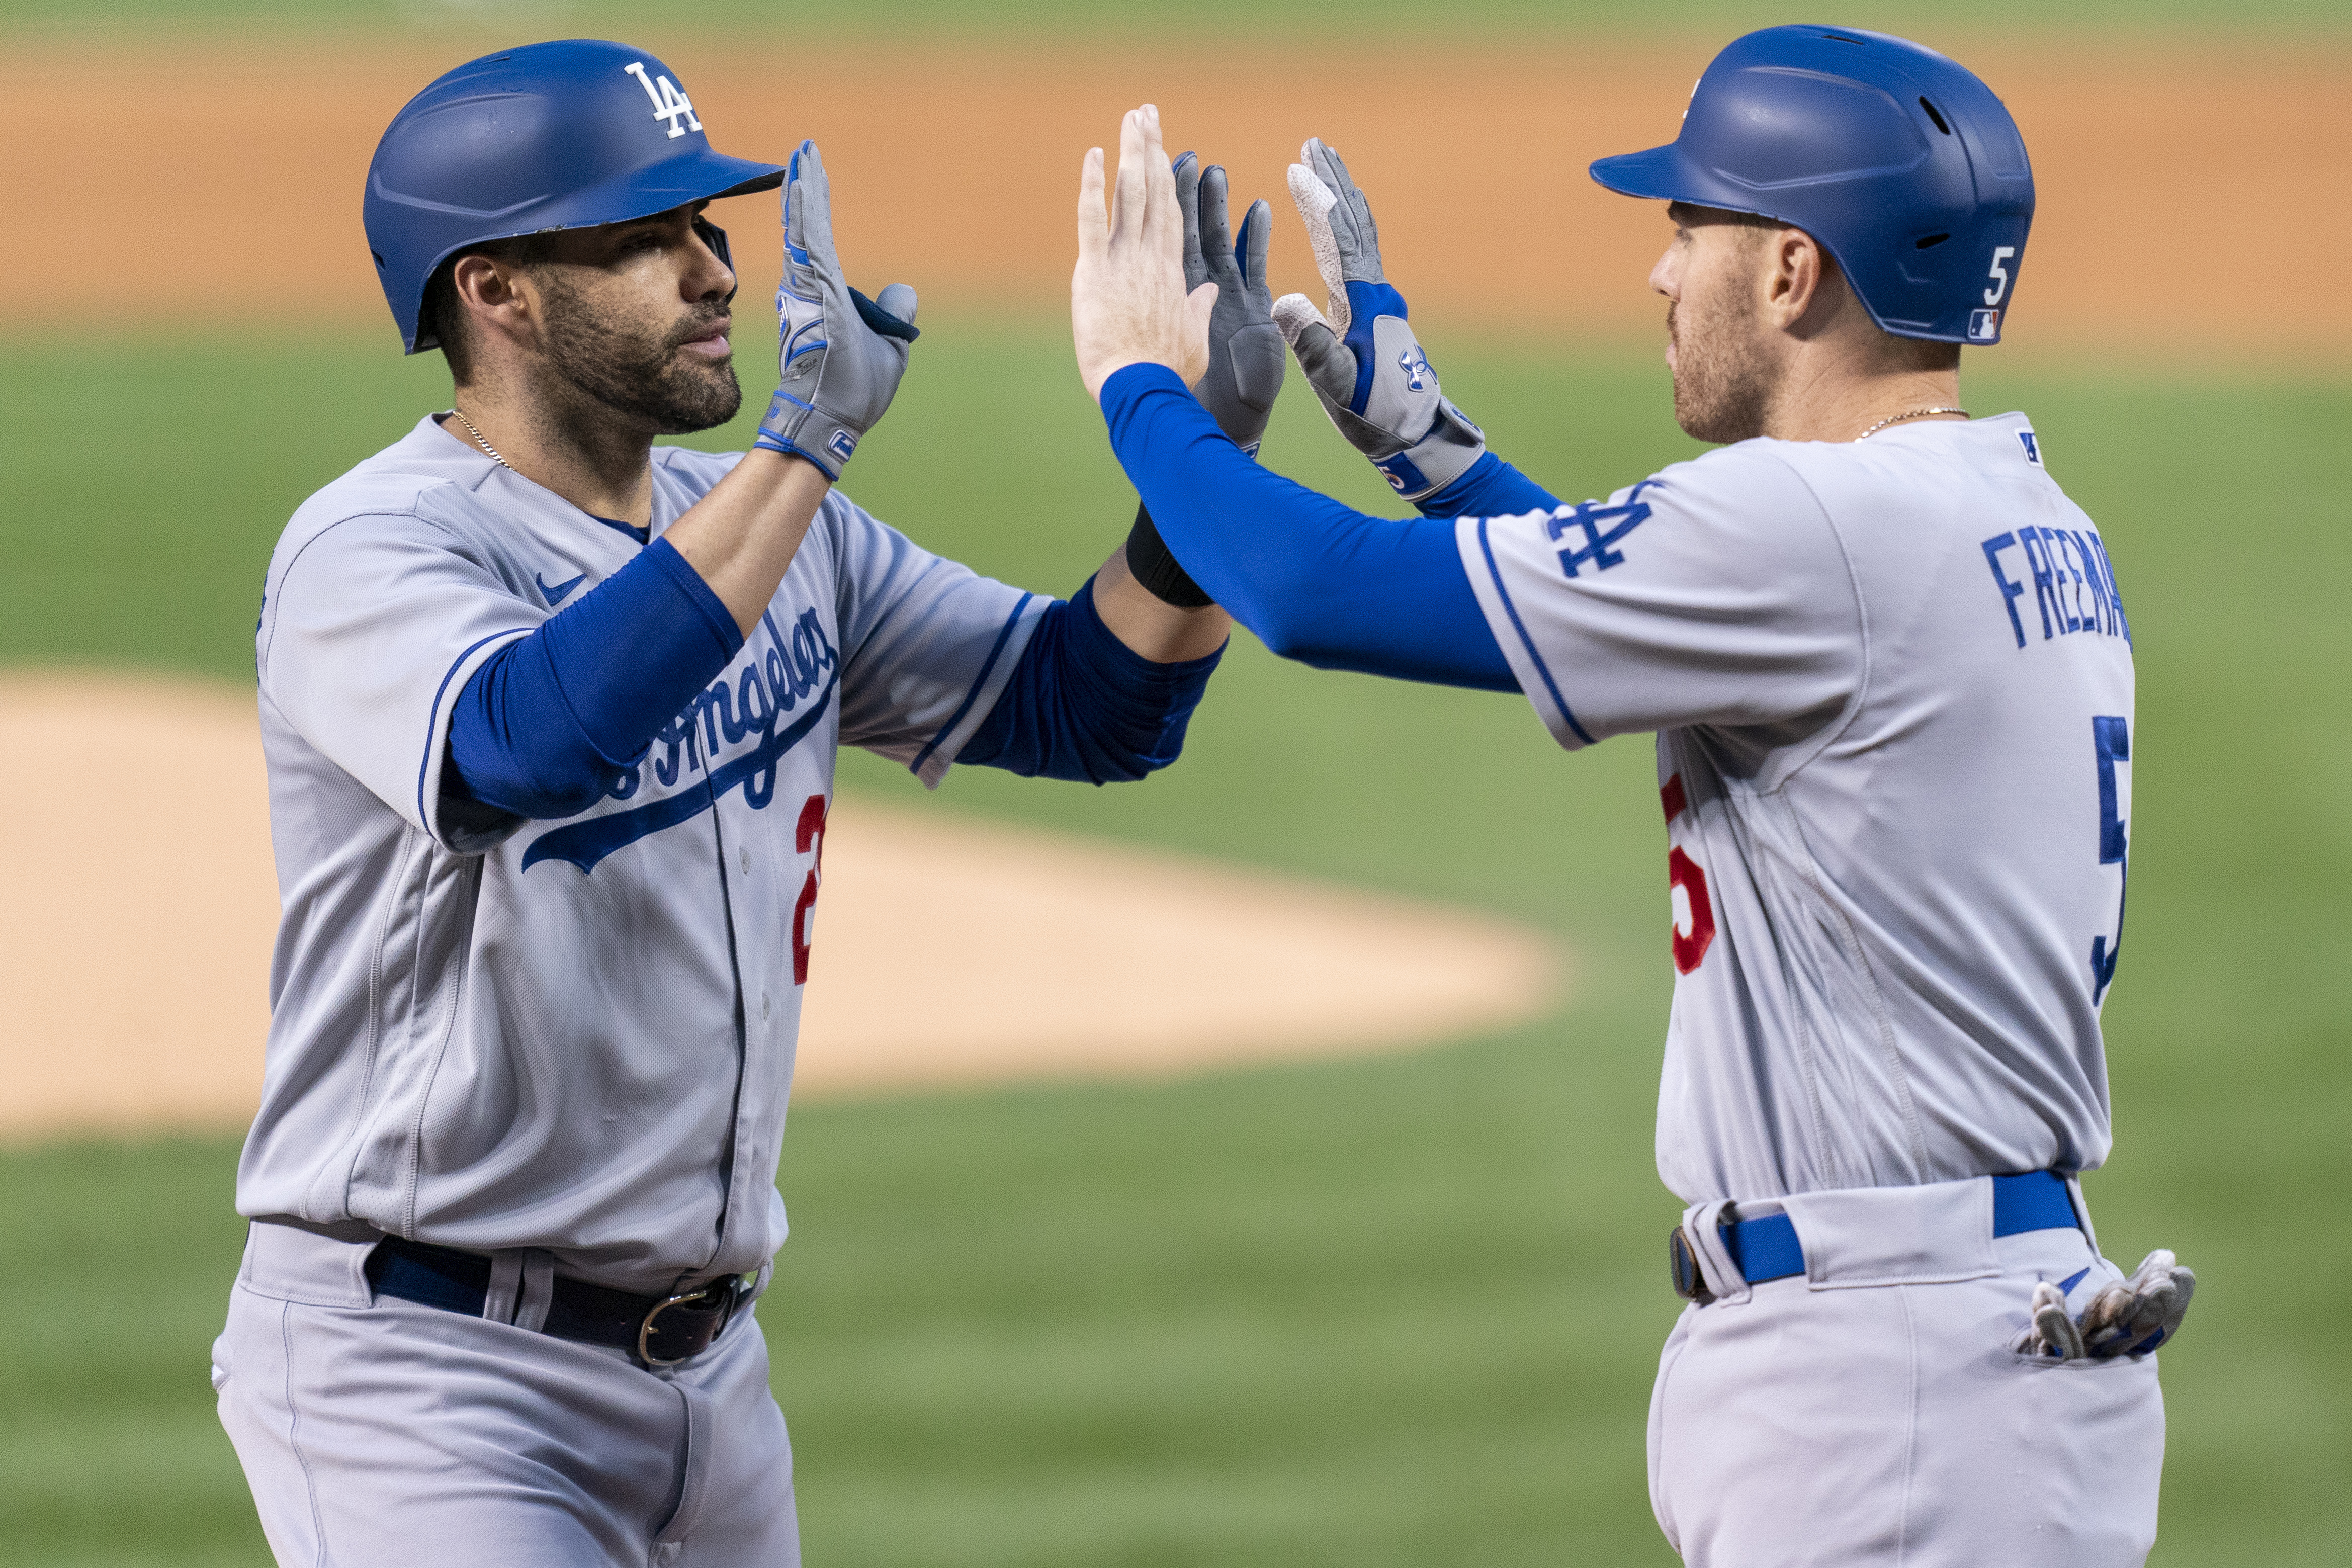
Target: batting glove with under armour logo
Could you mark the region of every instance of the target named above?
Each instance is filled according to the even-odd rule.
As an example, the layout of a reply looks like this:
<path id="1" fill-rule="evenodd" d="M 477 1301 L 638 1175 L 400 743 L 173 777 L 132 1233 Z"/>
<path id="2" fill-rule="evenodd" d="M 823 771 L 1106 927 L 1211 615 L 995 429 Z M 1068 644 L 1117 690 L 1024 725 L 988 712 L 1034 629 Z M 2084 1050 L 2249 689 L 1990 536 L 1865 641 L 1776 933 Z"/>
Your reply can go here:
<path id="1" fill-rule="evenodd" d="M 2029 1309 L 2032 1326 L 2015 1346 L 2022 1353 L 2062 1360 L 2110 1358 L 2147 1354 L 2177 1335 L 2193 1295 L 2196 1280 L 2190 1269 L 2179 1265 L 2173 1252 L 2160 1248 L 2149 1253 L 2128 1280 L 2099 1289 L 2078 1320 L 2068 1313 L 2064 1293 L 2051 1281 L 2037 1282 Z"/>
<path id="2" fill-rule="evenodd" d="M 779 292 L 781 382 L 753 446 L 800 456 L 836 480 L 859 442 L 887 411 L 906 368 L 909 344 L 919 335 L 913 324 L 918 306 L 915 289 L 904 284 L 891 284 L 875 301 L 846 286 L 835 251 L 830 220 L 829 184 L 814 142 L 805 140 L 792 156 L 782 188 L 784 271 Z"/>
<path id="3" fill-rule="evenodd" d="M 1272 315 L 1337 429 L 1373 461 L 1401 496 L 1416 500 L 1443 489 L 1465 473 L 1484 451 L 1483 432 L 1441 395 L 1438 379 L 1407 322 L 1406 301 L 1383 278 L 1376 229 L 1368 204 L 1339 157 L 1318 139 L 1309 139 L 1287 177 L 1327 292 L 1328 318 L 1303 295 L 1287 295 L 1274 303 Z"/>

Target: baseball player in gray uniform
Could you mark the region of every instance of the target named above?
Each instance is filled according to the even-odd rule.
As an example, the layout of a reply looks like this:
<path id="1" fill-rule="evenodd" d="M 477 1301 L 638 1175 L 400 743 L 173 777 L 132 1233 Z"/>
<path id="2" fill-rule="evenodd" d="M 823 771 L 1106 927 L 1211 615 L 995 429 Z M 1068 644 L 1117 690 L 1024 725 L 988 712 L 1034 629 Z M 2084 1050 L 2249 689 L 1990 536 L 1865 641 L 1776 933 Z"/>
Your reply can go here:
<path id="1" fill-rule="evenodd" d="M 1123 221 L 1101 216 L 1099 153 L 1085 171 L 1074 321 L 1080 368 L 1168 546 L 1202 587 L 1278 652 L 1320 665 L 1525 694 L 1562 748 L 1654 731 L 1676 971 L 1657 1120 L 1659 1173 L 1687 1206 L 1670 1240 L 1675 1287 L 1688 1301 L 1662 1354 L 1649 1430 L 1653 1506 L 1669 1541 L 1691 1564 L 2130 1564 L 2154 1540 L 2164 1422 L 2154 1350 L 2179 1327 L 2194 1279 L 2160 1250 L 2128 1276 L 2100 1257 L 2076 1176 L 2106 1159 L 2111 1124 L 2098 1010 L 2117 968 L 2130 842 L 2132 636 L 2108 543 L 2053 479 L 2024 414 L 1971 420 L 1958 400 L 1959 345 L 1997 342 L 2025 247 L 2033 189 L 2022 138 L 1995 95 L 1959 65 L 1902 38 L 1798 26 L 1743 37 L 1707 68 L 1674 144 L 1593 164 L 1609 189 L 1666 201 L 1675 234 L 1650 280 L 1665 298 L 1677 421 L 1721 449 L 1587 503 L 1567 506 L 1486 450 L 1482 431 L 1447 400 L 1382 269 L 1370 205 L 1334 152 L 1311 141 L 1289 178 L 1327 288 L 1324 308 L 1292 295 L 1270 309 L 1332 421 L 1423 514 L 1406 522 L 1359 514 L 1245 461 L 1171 370 L 1200 329 L 1172 242 L 1156 111 L 1138 110 L 1122 129 Z"/>
<path id="2" fill-rule="evenodd" d="M 659 58 L 618 44 L 576 40 L 516 49 L 461 67 L 420 92 L 388 129 L 367 175 L 367 237 L 407 348 L 446 351 L 457 402 L 310 499 L 289 522 L 269 564 L 256 649 L 281 902 L 263 1102 L 237 1175 L 250 1237 L 213 1362 L 219 1404 L 279 1562 L 307 1564 L 796 1563 L 790 1449 L 753 1310 L 786 1229 L 775 1182 L 838 746 L 866 746 L 936 784 L 956 761 L 1090 783 L 1138 778 L 1174 759 L 1229 624 L 1181 579 L 1145 523 L 1066 604 L 993 583 L 926 552 L 832 488 L 892 398 L 916 334 L 913 290 L 852 291 L 833 251 L 825 172 L 812 142 L 775 166 L 716 153 L 691 99 Z M 752 451 L 713 455 L 653 443 L 730 419 L 741 399 L 729 355 L 734 275 L 709 200 L 782 186 L 781 382 Z M 1261 377 L 1255 410 L 1202 384 L 1253 444 L 1273 395 Z"/>

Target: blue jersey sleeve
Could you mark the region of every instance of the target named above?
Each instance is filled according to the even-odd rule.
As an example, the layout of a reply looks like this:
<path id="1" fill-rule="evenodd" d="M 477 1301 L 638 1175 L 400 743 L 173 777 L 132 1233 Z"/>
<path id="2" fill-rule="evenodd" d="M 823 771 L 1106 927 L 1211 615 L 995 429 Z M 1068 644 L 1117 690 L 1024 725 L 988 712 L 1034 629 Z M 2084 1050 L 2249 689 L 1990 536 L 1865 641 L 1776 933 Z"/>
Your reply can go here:
<path id="1" fill-rule="evenodd" d="M 1416 503 L 1424 516 L 1434 518 L 1496 517 L 1556 510 L 1562 503 L 1556 497 L 1490 451 L 1481 455 L 1475 463 L 1450 485 Z"/>
<path id="2" fill-rule="evenodd" d="M 1319 667 L 1497 691 L 1520 689 L 1470 588 L 1450 519 L 1387 520 L 1361 513 L 1263 468 L 1225 437 L 1173 370 L 1140 363 L 1116 372 L 1104 387 L 1102 405 L 1115 450 L 1171 550 L 1202 589 L 1277 654 Z M 1475 465 L 1456 488 L 1478 475 Z"/>
<path id="3" fill-rule="evenodd" d="M 656 731 L 733 659 L 744 641 L 730 613 L 693 567 L 665 540 L 656 540 L 613 576 L 484 663 L 467 683 L 452 713 L 448 751 L 464 796 L 514 816 L 548 820 L 573 816 L 592 805 L 649 746 Z"/>
<path id="4" fill-rule="evenodd" d="M 960 764 L 993 766 L 1014 773 L 1097 784 L 1137 780 L 1177 760 L 1187 726 L 1223 651 L 1197 660 L 1169 663 L 1149 661 L 1127 647 L 1103 622 L 1093 602 L 1091 579 L 1066 603 L 1046 608 L 995 705 L 955 758 Z"/>

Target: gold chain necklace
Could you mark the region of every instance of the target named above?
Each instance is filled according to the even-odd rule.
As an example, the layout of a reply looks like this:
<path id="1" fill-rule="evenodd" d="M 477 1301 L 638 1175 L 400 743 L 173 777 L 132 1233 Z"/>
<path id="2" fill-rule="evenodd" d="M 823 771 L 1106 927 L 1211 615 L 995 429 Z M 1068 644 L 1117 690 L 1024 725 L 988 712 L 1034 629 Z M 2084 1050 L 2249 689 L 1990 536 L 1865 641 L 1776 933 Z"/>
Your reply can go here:
<path id="1" fill-rule="evenodd" d="M 510 471 L 518 471 L 487 439 L 478 429 L 463 413 L 454 408 L 448 412 L 464 426 L 477 444 L 498 463 Z"/>
<path id="2" fill-rule="evenodd" d="M 1970 417 L 1966 409 L 1953 406 L 1935 406 L 1917 409 L 1900 414 L 1880 421 L 1862 432 L 1855 439 L 1866 438 L 1880 430 L 1897 423 L 1938 415 L 1958 415 L 1964 418 Z"/>

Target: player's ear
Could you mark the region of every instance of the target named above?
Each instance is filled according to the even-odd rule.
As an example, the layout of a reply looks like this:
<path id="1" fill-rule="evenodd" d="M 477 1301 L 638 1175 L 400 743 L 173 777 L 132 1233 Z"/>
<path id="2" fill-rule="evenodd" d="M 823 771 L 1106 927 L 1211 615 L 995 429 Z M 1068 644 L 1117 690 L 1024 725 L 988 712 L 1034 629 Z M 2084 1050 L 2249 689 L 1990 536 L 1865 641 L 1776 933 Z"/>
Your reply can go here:
<path id="1" fill-rule="evenodd" d="M 503 302 L 510 284 L 505 270 L 497 260 L 486 254 L 476 252 L 462 256 L 451 264 L 451 284 L 460 304 L 470 309 L 492 307 Z"/>
<path id="2" fill-rule="evenodd" d="M 478 252 L 461 256 L 452 265 L 450 282 L 455 309 L 467 316 L 467 334 L 477 344 L 495 336 L 513 337 L 528 331 L 533 305 L 521 266 L 508 258 Z"/>
<path id="3" fill-rule="evenodd" d="M 1820 308 L 1832 304 L 1829 296 L 1835 291 L 1834 263 L 1815 239 L 1804 231 L 1791 227 L 1768 227 L 1761 255 L 1761 282 L 1768 319 L 1780 330 L 1795 330 Z"/>

